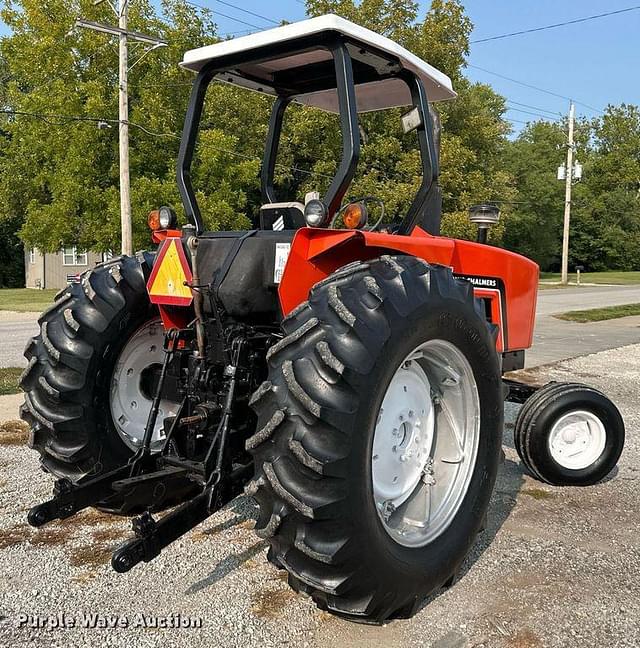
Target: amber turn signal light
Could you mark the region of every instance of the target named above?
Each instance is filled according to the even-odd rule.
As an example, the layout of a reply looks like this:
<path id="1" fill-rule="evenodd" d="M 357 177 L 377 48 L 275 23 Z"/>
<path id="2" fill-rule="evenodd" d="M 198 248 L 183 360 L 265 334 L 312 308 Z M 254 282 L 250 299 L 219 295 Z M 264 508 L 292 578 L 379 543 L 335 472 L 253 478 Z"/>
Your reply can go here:
<path id="1" fill-rule="evenodd" d="M 161 229 L 160 216 L 160 210 L 154 210 L 149 213 L 147 221 L 149 228 L 153 231 L 157 231 Z"/>
<path id="2" fill-rule="evenodd" d="M 367 210 L 365 205 L 362 201 L 361 202 L 353 203 L 347 206 L 343 214 L 343 221 L 346 228 L 351 229 L 359 229 L 363 227 L 367 224 Z"/>

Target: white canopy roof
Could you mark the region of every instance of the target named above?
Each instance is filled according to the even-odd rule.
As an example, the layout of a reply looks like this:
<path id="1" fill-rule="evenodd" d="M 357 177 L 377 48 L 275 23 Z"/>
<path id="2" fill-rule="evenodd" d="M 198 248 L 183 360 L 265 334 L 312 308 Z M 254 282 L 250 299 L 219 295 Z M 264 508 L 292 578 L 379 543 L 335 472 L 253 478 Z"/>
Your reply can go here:
<path id="1" fill-rule="evenodd" d="M 192 50 L 186 51 L 181 66 L 197 72 L 208 62 L 229 55 L 250 51 L 254 49 L 328 31 L 336 31 L 351 39 L 372 47 L 382 52 L 390 54 L 399 59 L 401 66 L 414 72 L 423 82 L 430 102 L 452 99 L 456 97 L 449 77 L 416 56 L 390 39 L 335 15 L 329 14 Z M 364 112 L 411 104 L 410 91 L 404 82 L 396 77 L 356 85 L 356 95 L 359 112 Z M 321 48 L 304 53 L 277 58 L 269 61 L 251 64 L 252 69 L 267 77 L 270 73 L 330 59 L 330 54 Z M 338 112 L 337 95 L 335 88 L 296 96 L 296 101 L 331 112 Z M 270 94 L 276 93 L 268 84 L 245 78 L 240 71 L 230 70 L 219 75 L 218 79 Z"/>

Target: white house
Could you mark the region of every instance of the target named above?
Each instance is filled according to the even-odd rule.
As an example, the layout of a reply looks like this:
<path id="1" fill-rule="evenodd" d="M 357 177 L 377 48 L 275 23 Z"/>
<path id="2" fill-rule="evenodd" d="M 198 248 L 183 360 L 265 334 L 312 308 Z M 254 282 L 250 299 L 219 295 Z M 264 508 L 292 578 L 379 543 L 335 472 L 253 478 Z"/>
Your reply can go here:
<path id="1" fill-rule="evenodd" d="M 47 289 L 60 289 L 77 280 L 81 273 L 106 259 L 110 258 L 111 254 L 82 251 L 73 246 L 65 247 L 57 253 L 42 253 L 36 248 L 26 249 L 25 254 L 25 284 L 26 288 Z"/>

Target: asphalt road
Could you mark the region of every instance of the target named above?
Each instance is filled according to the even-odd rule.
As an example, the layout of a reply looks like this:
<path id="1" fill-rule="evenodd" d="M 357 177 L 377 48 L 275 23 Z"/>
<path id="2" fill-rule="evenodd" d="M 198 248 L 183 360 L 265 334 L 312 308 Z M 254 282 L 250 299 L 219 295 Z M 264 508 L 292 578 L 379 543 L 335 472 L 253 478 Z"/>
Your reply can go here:
<path id="1" fill-rule="evenodd" d="M 640 285 L 631 285 L 627 286 L 596 286 L 574 287 L 563 289 L 548 289 L 539 291 L 538 296 L 537 315 L 547 315 L 575 310 L 581 310 L 633 303 L 640 303 Z"/>
<path id="2" fill-rule="evenodd" d="M 506 460 L 500 469 L 487 524 L 463 567 L 460 580 L 448 590 L 437 592 L 426 607 L 411 620 L 395 621 L 383 627 L 358 626 L 318 611 L 309 599 L 292 593 L 278 571 L 267 563 L 265 545 L 251 530 L 256 509 L 247 498 L 238 498 L 153 560 L 119 576 L 108 565 L 112 549 L 130 536 L 129 522 L 92 511 L 38 530 L 25 526 L 26 509 L 38 499 L 49 496 L 52 481 L 38 470 L 36 456 L 8 437 L 0 437 L 0 646 L 82 647 L 91 645 L 112 646 L 215 648 L 322 648 L 347 647 L 424 648 L 637 648 L 640 635 L 640 546 L 638 542 L 640 511 L 640 344 L 564 362 L 531 371 L 537 380 L 583 380 L 607 392 L 619 406 L 627 426 L 627 444 L 618 467 L 604 482 L 589 488 L 554 488 L 539 483 L 524 472 L 511 442 L 515 406 L 508 406 L 504 438 Z M 164 628 L 136 626 L 142 613 L 148 619 L 180 615 L 201 621 L 202 628 Z M 120 625 L 111 629 L 81 627 L 92 612 L 103 626 L 115 618 Z"/>
<path id="3" fill-rule="evenodd" d="M 526 366 L 530 367 L 597 352 L 640 342 L 640 316 L 586 323 L 568 322 L 556 319 L 553 314 L 576 310 L 581 310 L 632 303 L 640 303 L 640 285 L 632 286 L 602 286 L 544 290 L 539 292 L 533 347 L 526 352 Z"/>
<path id="4" fill-rule="evenodd" d="M 628 286 L 607 286 L 555 289 L 540 291 L 538 298 L 537 317 L 533 348 L 526 353 L 528 367 L 640 342 L 640 317 L 585 324 L 566 322 L 553 318 L 551 314 L 575 310 L 630 303 L 640 303 L 640 285 Z M 26 361 L 22 354 L 27 340 L 38 332 L 35 314 L 0 312 L 0 367 L 13 366 L 26 367 Z"/>
<path id="5" fill-rule="evenodd" d="M 0 367 L 25 367 L 27 363 L 23 355 L 26 344 L 30 338 L 38 333 L 38 329 L 37 320 L 38 314 L 30 313 L 17 313 L 0 311 Z"/>

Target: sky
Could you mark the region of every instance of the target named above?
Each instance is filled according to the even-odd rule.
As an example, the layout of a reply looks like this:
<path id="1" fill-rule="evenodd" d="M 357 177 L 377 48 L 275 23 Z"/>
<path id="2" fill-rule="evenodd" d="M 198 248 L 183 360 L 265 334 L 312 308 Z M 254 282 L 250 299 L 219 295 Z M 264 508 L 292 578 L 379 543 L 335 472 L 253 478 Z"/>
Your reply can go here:
<path id="1" fill-rule="evenodd" d="M 640 30 L 640 9 L 587 22 L 481 43 L 472 41 L 517 31 L 539 27 L 634 6 L 633 0 L 563 0 L 465 0 L 464 5 L 474 25 L 467 75 L 473 80 L 489 83 L 510 102 L 508 116 L 513 122 L 515 131 L 521 130 L 523 123 L 542 115 L 552 116 L 568 112 L 568 96 L 579 102 L 576 107 L 577 116 L 595 117 L 609 104 L 631 103 L 640 104 L 640 48 L 637 43 Z M 270 21 L 294 21 L 304 18 L 304 0 L 281 0 L 274 2 L 255 0 L 193 0 L 212 9 L 221 34 L 241 34 L 274 25 Z M 546 93 L 503 79 L 497 74 L 549 91 Z M 430 2 L 421 2 L 422 15 L 427 9 Z M 0 35 L 7 31 L 0 23 Z M 483 68 L 496 74 L 477 69 Z"/>

